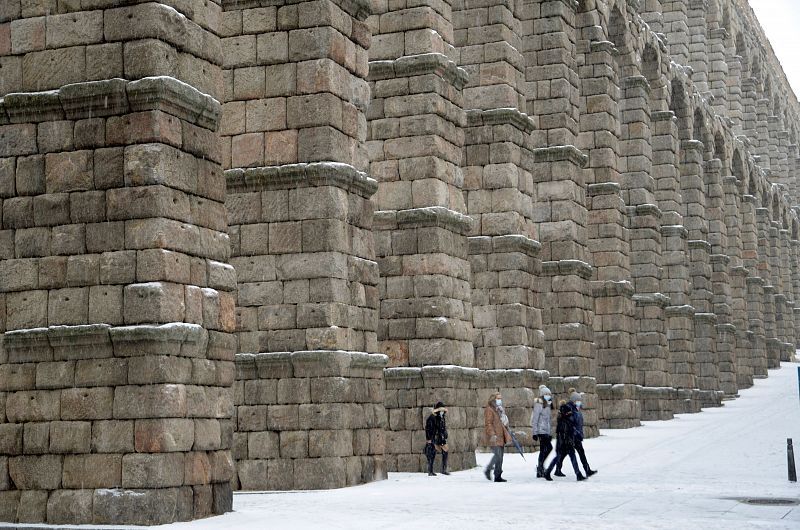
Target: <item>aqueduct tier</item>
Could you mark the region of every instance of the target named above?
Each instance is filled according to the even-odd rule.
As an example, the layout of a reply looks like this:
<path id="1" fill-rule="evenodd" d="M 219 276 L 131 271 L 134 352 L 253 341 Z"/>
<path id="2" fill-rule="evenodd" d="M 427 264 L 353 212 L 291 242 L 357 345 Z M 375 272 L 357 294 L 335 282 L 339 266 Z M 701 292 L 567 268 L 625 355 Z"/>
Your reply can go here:
<path id="1" fill-rule="evenodd" d="M 194 519 L 231 510 L 232 490 L 335 488 L 381 479 L 390 471 L 423 470 L 424 418 L 438 399 L 449 407 L 451 468 L 472 467 L 482 427 L 480 410 L 490 393 L 501 390 L 522 445 L 534 447 L 527 422 L 537 386 L 544 382 L 559 396 L 573 386 L 585 394 L 587 429 L 622 428 L 718 405 L 792 357 L 800 339 L 800 279 L 798 101 L 746 0 L 420 0 L 412 2 L 351 0 L 5 0 L 0 5 L 0 518 L 9 522 L 152 524 Z"/>

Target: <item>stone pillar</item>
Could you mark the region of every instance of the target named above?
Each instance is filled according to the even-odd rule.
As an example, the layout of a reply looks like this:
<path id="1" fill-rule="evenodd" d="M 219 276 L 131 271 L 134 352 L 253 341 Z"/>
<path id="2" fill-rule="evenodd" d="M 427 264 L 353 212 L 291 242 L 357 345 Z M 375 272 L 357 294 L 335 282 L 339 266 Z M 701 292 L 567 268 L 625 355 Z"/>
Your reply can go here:
<path id="1" fill-rule="evenodd" d="M 662 33 L 664 32 L 662 0 L 645 0 L 639 4 L 641 4 L 640 14 L 642 18 L 650 27 L 655 32 Z"/>
<path id="2" fill-rule="evenodd" d="M 608 41 L 582 41 L 581 45 L 584 56 L 584 65 L 580 68 L 582 112 L 579 122 L 580 126 L 579 145 L 589 155 L 588 180 L 588 244 L 594 266 L 591 286 L 594 299 L 594 337 L 596 348 L 600 427 L 624 428 L 638 426 L 641 409 L 636 396 L 635 306 L 632 299 L 633 286 L 630 280 L 630 246 L 627 227 L 627 213 L 621 193 L 619 137 L 621 106 L 617 99 L 624 101 L 624 94 L 620 98 L 617 77 L 621 70 L 615 60 L 613 43 Z M 590 14 L 583 14 L 581 27 L 589 25 Z"/>
<path id="3" fill-rule="evenodd" d="M 3 206 L 2 229 L 9 242 L 0 261 L 0 297 L 3 303 L 4 352 L 0 358 L 0 379 L 3 393 L 0 521 L 60 524 L 163 524 L 221 514 L 231 509 L 233 378 L 235 273 L 230 266 L 218 126 L 222 89 L 218 4 L 210 2 L 187 9 L 153 2 L 122 6 L 112 2 L 24 2 L 4 2 L 13 9 L 11 46 L 21 77 L 3 67 L 3 92 L 0 158 Z"/>
<path id="4" fill-rule="evenodd" d="M 770 268 L 770 242 L 769 233 L 770 229 L 769 212 L 768 208 L 756 208 L 757 231 L 758 237 L 758 269 L 759 275 L 763 281 L 763 320 L 767 354 L 767 368 L 775 368 L 779 366 L 780 350 L 780 342 L 777 337 L 775 317 L 775 287 L 772 283 L 772 276 Z"/>
<path id="5" fill-rule="evenodd" d="M 766 343 L 764 333 L 763 298 L 763 281 L 758 274 L 758 233 L 755 220 L 757 200 L 753 195 L 744 195 L 741 202 L 742 222 L 743 263 L 748 273 L 746 280 L 746 286 L 747 298 L 746 302 L 748 325 L 752 349 L 750 357 L 754 378 L 762 378 L 767 376 L 767 362 Z"/>
<path id="6" fill-rule="evenodd" d="M 662 16 L 663 32 L 666 34 L 669 51 L 672 60 L 681 65 L 688 65 L 690 58 L 690 38 L 687 14 L 689 6 L 687 0 L 661 0 L 663 12 Z"/>
<path id="7" fill-rule="evenodd" d="M 708 0 L 688 0 L 687 19 L 689 46 L 689 60 L 686 64 L 692 68 L 692 80 L 697 92 L 703 95 L 709 91 L 708 73 L 709 65 L 707 34 L 707 27 L 710 23 L 707 19 L 708 11 Z"/>
<path id="8" fill-rule="evenodd" d="M 597 435 L 595 356 L 592 334 L 593 302 L 588 282 L 592 273 L 586 245 L 588 217 L 584 168 L 588 160 L 587 156 L 575 147 L 577 143 L 579 96 L 579 81 L 576 62 L 576 2 L 569 0 L 547 0 L 532 5 L 533 35 L 526 43 L 526 81 L 528 85 L 528 114 L 538 116 L 539 129 L 534 132 L 533 179 L 541 209 L 537 214 L 539 240 L 542 245 L 542 275 L 540 286 L 543 328 L 545 332 L 545 366 L 552 376 L 563 377 L 585 395 L 587 436 Z"/>
<path id="9" fill-rule="evenodd" d="M 724 80 L 726 85 L 728 109 L 719 113 L 728 117 L 732 122 L 732 127 L 734 134 L 742 134 L 743 108 L 742 102 L 743 96 L 742 65 L 742 58 L 736 54 L 735 44 L 732 37 L 728 36 L 729 43 L 726 50 L 728 70 Z M 716 85 L 712 84 L 712 89 Z"/>
<path id="10" fill-rule="evenodd" d="M 222 131 L 226 152 L 227 206 L 233 254 L 238 276 L 237 333 L 239 341 L 235 395 L 237 426 L 234 449 L 237 462 L 236 486 L 245 490 L 324 489 L 367 482 L 386 477 L 382 432 L 386 422 L 380 373 L 387 360 L 377 353 L 378 275 L 372 231 L 372 202 L 378 184 L 367 173 L 365 113 L 368 105 L 367 54 L 370 38 L 364 5 L 322 0 L 244 10 L 233 3 L 225 15 L 223 46 L 228 87 Z"/>
<path id="11" fill-rule="evenodd" d="M 711 104 L 716 113 L 722 117 L 730 114 L 729 88 L 726 82 L 730 72 L 728 54 L 734 51 L 732 40 L 725 28 L 719 28 L 708 31 L 708 87 L 713 99 Z"/>
<path id="12" fill-rule="evenodd" d="M 708 241 L 709 223 L 706 212 L 707 208 L 702 157 L 703 144 L 695 139 L 681 142 L 681 192 L 684 203 L 684 224 L 688 231 L 688 242 L 691 283 L 691 305 L 695 309 L 694 326 L 695 373 L 701 406 L 714 406 L 719 404 L 719 386 L 718 363 L 716 352 L 716 329 L 717 319 L 712 306 L 713 296 L 711 279 L 712 271 L 710 260 L 712 248 Z"/>
<path id="13" fill-rule="evenodd" d="M 671 111 L 651 113 L 653 128 L 652 144 L 653 148 L 653 176 L 656 182 L 655 196 L 662 215 L 660 231 L 663 269 L 660 291 L 665 296 L 654 298 L 651 306 L 663 306 L 666 348 L 662 357 L 666 365 L 666 373 L 657 379 L 663 380 L 668 390 L 657 391 L 657 400 L 646 407 L 668 416 L 674 411 L 694 410 L 697 406 L 686 406 L 691 400 L 691 389 L 695 387 L 694 379 L 688 380 L 684 377 L 693 361 L 693 344 L 690 339 L 691 320 L 687 321 L 685 315 L 693 313 L 688 296 L 689 289 L 687 259 L 687 234 L 680 211 L 682 201 L 678 170 L 678 153 L 679 145 L 676 115 Z M 678 403 L 678 388 L 687 388 L 682 394 Z"/>
<path id="14" fill-rule="evenodd" d="M 776 315 L 776 319 L 780 319 L 778 326 L 780 332 L 781 348 L 780 359 L 787 362 L 793 358 L 795 350 L 794 345 L 795 341 L 794 332 L 793 310 L 794 302 L 792 295 L 792 287 L 790 273 L 791 266 L 789 248 L 789 230 L 781 228 L 778 231 L 778 247 L 777 251 L 781 278 L 780 284 L 781 288 L 780 296 L 776 296 L 776 303 L 780 308 L 780 313 Z"/>
<path id="15" fill-rule="evenodd" d="M 732 258 L 725 253 L 728 247 L 728 234 L 725 219 L 725 196 L 721 176 L 722 162 L 718 159 L 713 159 L 706 163 L 705 179 L 707 194 L 706 210 L 709 224 L 708 240 L 711 245 L 711 255 L 712 311 L 717 316 L 716 337 L 717 368 L 719 379 L 719 389 L 728 397 L 737 396 L 735 344 L 736 330 L 732 323 L 732 296 L 729 269 Z"/>
<path id="16" fill-rule="evenodd" d="M 662 212 L 657 203 L 657 185 L 654 175 L 654 154 L 650 102 L 650 86 L 645 77 L 634 76 L 623 79 L 625 98 L 622 102 L 623 132 L 619 150 L 626 155 L 624 167 L 628 170 L 620 176 L 623 199 L 627 205 L 627 215 L 629 226 L 631 275 L 634 288 L 635 319 L 636 373 L 637 390 L 641 411 L 639 417 L 646 420 L 672 418 L 672 409 L 669 404 L 671 389 L 667 359 L 668 354 L 664 310 L 669 300 L 660 292 L 663 273 L 661 228 Z"/>
<path id="17" fill-rule="evenodd" d="M 746 284 L 747 270 L 742 259 L 743 250 L 742 235 L 743 218 L 739 193 L 739 182 L 735 176 L 723 177 L 723 186 L 725 206 L 724 211 L 724 218 L 727 236 L 727 245 L 723 252 L 730 260 L 729 268 L 730 296 L 730 322 L 735 328 L 735 366 L 737 389 L 748 388 L 753 384 L 752 378 L 753 372 L 749 360 L 752 353 L 752 346 L 749 342 L 746 303 Z"/>
<path id="18" fill-rule="evenodd" d="M 479 6 L 462 5 L 454 11 L 454 40 L 460 54 L 460 65 L 469 75 L 463 91 L 467 119 L 463 161 L 464 191 L 469 215 L 474 221 L 469 240 L 475 357 L 475 367 L 493 371 L 492 376 L 484 378 L 491 390 L 501 389 L 507 402 L 510 425 L 523 445 L 533 448 L 534 442 L 530 436 L 530 414 L 536 394 L 530 387 L 521 386 L 516 388 L 504 386 L 514 378 L 502 378 L 498 375 L 505 370 L 544 369 L 543 335 L 535 276 L 540 269 L 539 245 L 536 239 L 534 214 L 538 202 L 532 180 L 531 132 L 535 129 L 534 120 L 524 113 L 526 102 L 524 94 L 524 59 L 518 50 L 522 50 L 522 4 L 513 6 L 500 0 Z"/>
<path id="19" fill-rule="evenodd" d="M 756 146 L 758 145 L 756 129 L 757 114 L 756 111 L 756 79 L 745 77 L 742 81 L 742 105 L 743 109 L 742 128 L 743 135 L 749 140 L 750 144 Z"/>
<path id="20" fill-rule="evenodd" d="M 459 432 L 450 443 L 451 468 L 455 470 L 475 466 L 474 450 L 479 440 L 470 434 L 482 417 L 475 415 L 475 395 L 447 390 L 474 388 L 475 375 L 462 369 L 476 366 L 472 338 L 471 276 L 468 239 L 472 226 L 463 195 L 462 151 L 466 121 L 462 91 L 468 75 L 449 58 L 455 57 L 451 6 L 448 2 L 436 5 L 377 5 L 368 22 L 375 36 L 370 51 L 370 85 L 373 97 L 368 114 L 370 171 L 380 183 L 375 198 L 376 209 L 375 236 L 380 275 L 380 321 L 378 329 L 379 349 L 390 357 L 390 369 L 385 373 L 392 390 L 387 390 L 386 401 L 390 422 L 387 434 L 387 466 L 390 471 L 421 471 L 426 468 L 424 422 L 435 402 L 440 399 L 448 405 L 450 418 L 447 426 Z M 404 385 L 419 390 L 402 398 L 399 389 Z M 425 378 L 425 369 L 433 370 L 438 376 Z"/>
<path id="21" fill-rule="evenodd" d="M 791 239 L 791 270 L 794 298 L 795 304 L 793 310 L 795 337 L 795 346 L 800 350 L 800 240 Z"/>

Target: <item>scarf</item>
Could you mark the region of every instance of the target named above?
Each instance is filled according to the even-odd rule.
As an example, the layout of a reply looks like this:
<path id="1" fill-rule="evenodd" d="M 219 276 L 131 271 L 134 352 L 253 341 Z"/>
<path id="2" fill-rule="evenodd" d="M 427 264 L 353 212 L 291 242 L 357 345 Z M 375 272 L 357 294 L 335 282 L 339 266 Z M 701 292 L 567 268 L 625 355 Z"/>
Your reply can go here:
<path id="1" fill-rule="evenodd" d="M 499 405 L 496 405 L 496 408 L 501 420 L 502 424 L 507 427 L 509 423 L 509 420 L 504 410 L 503 406 Z"/>

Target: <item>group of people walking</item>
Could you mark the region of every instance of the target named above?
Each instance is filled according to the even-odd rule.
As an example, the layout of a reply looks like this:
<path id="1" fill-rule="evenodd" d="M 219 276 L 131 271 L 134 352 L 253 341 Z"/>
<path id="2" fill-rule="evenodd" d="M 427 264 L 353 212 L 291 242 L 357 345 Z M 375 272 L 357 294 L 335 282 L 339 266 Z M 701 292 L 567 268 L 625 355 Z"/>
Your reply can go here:
<path id="1" fill-rule="evenodd" d="M 536 399 L 531 419 L 531 423 L 533 439 L 540 441 L 540 449 L 537 470 L 537 478 L 544 478 L 548 481 L 553 481 L 551 474 L 555 467 L 555 476 L 563 477 L 562 469 L 563 461 L 569 456 L 577 481 L 581 481 L 597 473 L 589 466 L 582 443 L 584 438 L 583 425 L 583 416 L 581 411 L 582 397 L 574 388 L 569 389 L 570 396 L 568 401 L 562 400 L 559 405 L 556 427 L 556 445 L 555 456 L 545 468 L 546 459 L 553 450 L 552 441 L 552 429 L 551 412 L 553 407 L 552 400 L 552 393 L 548 387 L 542 384 L 539 388 L 540 396 Z M 581 473 L 577 462 L 576 453 L 580 460 L 586 475 Z"/>
<path id="2" fill-rule="evenodd" d="M 582 443 L 584 438 L 582 408 L 582 395 L 573 388 L 569 389 L 569 400 L 562 400 L 559 404 L 556 421 L 556 442 L 554 458 L 545 466 L 548 456 L 553 452 L 552 419 L 553 403 L 551 390 L 542 384 L 539 388 L 539 396 L 535 401 L 531 422 L 533 440 L 539 440 L 540 448 L 536 476 L 552 482 L 552 475 L 563 477 L 562 466 L 565 459 L 569 457 L 578 481 L 582 481 L 596 473 L 589 466 Z M 484 444 L 492 450 L 492 457 L 484 472 L 486 479 L 498 482 L 507 482 L 502 476 L 505 446 L 512 442 L 512 436 L 509 430 L 509 421 L 503 406 L 502 395 L 498 392 L 490 397 L 484 411 Z M 436 476 L 434 465 L 437 452 L 442 454 L 441 473 L 449 476 L 446 416 L 447 410 L 443 402 L 439 401 L 426 421 L 425 429 L 426 437 L 425 454 L 427 458 L 429 476 Z M 581 473 L 577 461 L 579 457 L 585 473 Z"/>

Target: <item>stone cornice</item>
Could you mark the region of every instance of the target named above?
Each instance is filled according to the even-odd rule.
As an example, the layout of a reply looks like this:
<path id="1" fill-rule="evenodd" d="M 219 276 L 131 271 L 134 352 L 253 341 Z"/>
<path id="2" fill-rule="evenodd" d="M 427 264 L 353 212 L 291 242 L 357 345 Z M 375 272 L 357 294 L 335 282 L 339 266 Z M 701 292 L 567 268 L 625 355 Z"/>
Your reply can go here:
<path id="1" fill-rule="evenodd" d="M 581 260 L 561 260 L 557 261 L 547 261 L 542 263 L 542 276 L 576 275 L 587 280 L 591 278 L 593 269 L 591 265 Z"/>
<path id="2" fill-rule="evenodd" d="M 462 89 L 468 80 L 468 75 L 465 69 L 459 67 L 445 55 L 440 53 L 427 53 L 411 56 L 404 56 L 394 60 L 370 61 L 368 80 L 374 81 L 404 77 L 410 77 L 431 74 L 436 74 L 449 82 L 458 89 Z"/>
<path id="3" fill-rule="evenodd" d="M 655 293 L 647 294 L 634 294 L 632 298 L 637 305 L 642 306 L 657 306 L 663 308 L 669 307 L 670 297 L 661 293 Z"/>
<path id="4" fill-rule="evenodd" d="M 688 238 L 688 230 L 682 225 L 662 225 L 661 230 L 662 236 L 667 237 L 680 237 L 684 239 Z"/>
<path id="5" fill-rule="evenodd" d="M 712 251 L 712 245 L 708 241 L 702 240 L 688 240 L 688 248 L 691 250 L 704 250 L 710 254 Z"/>
<path id="6" fill-rule="evenodd" d="M 212 0 L 222 5 L 224 10 L 228 11 L 263 7 L 282 6 L 287 5 L 286 0 L 220 0 Z M 330 0 L 351 16 L 359 20 L 363 21 L 372 13 L 371 6 L 368 0 Z"/>
<path id="7" fill-rule="evenodd" d="M 612 297 L 623 296 L 628 298 L 633 297 L 635 290 L 632 283 L 626 280 L 619 281 L 609 280 L 593 282 L 593 287 L 592 292 L 595 297 Z"/>
<path id="8" fill-rule="evenodd" d="M 248 353 L 239 353 L 235 355 L 237 379 L 271 379 L 333 376 L 379 378 L 383 376 L 383 369 L 389 364 L 387 355 L 335 350 L 314 350 L 312 351 Z"/>
<path id="9" fill-rule="evenodd" d="M 219 102 L 189 85 L 171 77 L 151 77 L 133 81 L 117 79 L 70 84 L 53 91 L 26 93 L 10 93 L 0 100 L 0 119 L 12 123 L 27 123 L 66 119 L 73 120 L 113 116 L 142 111 L 159 110 L 206 129 L 217 130 L 222 108 Z"/>
<path id="10" fill-rule="evenodd" d="M 374 215 L 374 229 L 405 229 L 431 227 L 440 227 L 457 233 L 461 235 L 465 235 L 471 232 L 474 221 L 471 217 L 441 206 L 434 206 L 402 210 L 394 210 L 376 211 Z"/>
<path id="11" fill-rule="evenodd" d="M 105 357 L 132 357 L 146 355 L 169 355 L 191 357 L 203 357 L 209 344 L 209 333 L 197 324 L 174 323 L 161 325 L 142 325 L 115 327 L 104 324 L 97 324 L 70 326 L 60 326 L 10 331 L 3 334 L 4 346 L 10 362 L 36 362 Z"/>
<path id="12" fill-rule="evenodd" d="M 474 236 L 468 238 L 469 246 L 469 251 L 471 255 L 481 254 L 502 253 L 512 253 L 517 252 L 525 254 L 532 257 L 537 257 L 542 247 L 539 242 L 522 235 L 506 235 L 502 236 Z"/>
<path id="13" fill-rule="evenodd" d="M 589 157 L 573 145 L 565 145 L 561 146 L 555 146 L 533 149 L 532 152 L 534 158 L 534 162 L 538 163 L 557 162 L 571 162 L 581 168 L 585 168 L 589 162 Z"/>
<path id="14" fill-rule="evenodd" d="M 320 186 L 334 186 L 359 195 L 365 198 L 370 198 L 377 190 L 377 182 L 366 174 L 347 164 L 332 162 L 317 162 L 277 166 L 250 168 L 238 168 L 225 171 L 228 193 L 236 193 Z"/>
<path id="15" fill-rule="evenodd" d="M 528 115 L 515 108 L 497 108 L 488 110 L 474 109 L 466 110 L 467 124 L 468 127 L 472 127 L 486 125 L 502 125 L 509 124 L 526 133 L 532 132 L 535 128 L 534 120 Z"/>
<path id="16" fill-rule="evenodd" d="M 693 317 L 695 313 L 695 308 L 690 305 L 681 305 L 679 306 L 669 306 L 665 308 L 665 315 L 668 317 Z"/>

